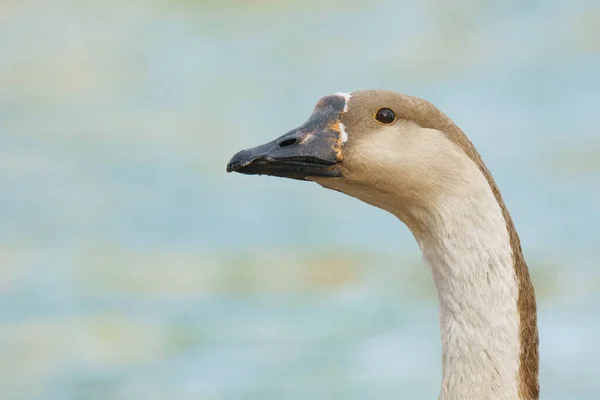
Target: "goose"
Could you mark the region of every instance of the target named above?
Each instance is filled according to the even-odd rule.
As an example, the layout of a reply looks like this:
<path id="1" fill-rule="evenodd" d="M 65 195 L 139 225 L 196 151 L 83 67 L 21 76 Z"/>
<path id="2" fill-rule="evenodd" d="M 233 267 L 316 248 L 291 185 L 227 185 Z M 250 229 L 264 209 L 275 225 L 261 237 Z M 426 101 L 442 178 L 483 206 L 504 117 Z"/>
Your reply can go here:
<path id="1" fill-rule="evenodd" d="M 319 100 L 307 122 L 271 142 L 235 153 L 227 165 L 227 172 L 264 175 L 316 182 L 323 187 L 344 193 L 392 214 L 405 224 L 412 233 L 432 274 L 438 296 L 442 354 L 442 378 L 439 400 L 539 400 L 539 366 L 537 316 L 535 294 L 514 224 L 491 174 L 467 136 L 451 119 L 426 100 L 390 91 L 366 90 L 325 96 Z"/>

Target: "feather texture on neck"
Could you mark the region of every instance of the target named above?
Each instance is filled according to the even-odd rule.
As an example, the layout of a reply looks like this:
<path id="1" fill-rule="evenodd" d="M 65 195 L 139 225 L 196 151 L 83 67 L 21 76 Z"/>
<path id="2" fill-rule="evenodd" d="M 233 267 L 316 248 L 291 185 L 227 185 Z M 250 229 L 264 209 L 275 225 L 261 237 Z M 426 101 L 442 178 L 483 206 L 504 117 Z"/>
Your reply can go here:
<path id="1" fill-rule="evenodd" d="M 440 303 L 440 324 L 442 347 L 442 367 L 443 377 L 440 399 L 447 400 L 471 399 L 492 400 L 518 399 L 518 384 L 520 345 L 519 340 L 518 288 L 513 263 L 513 256 L 505 221 L 502 212 L 487 183 L 474 180 L 472 190 L 464 195 L 447 199 L 441 204 L 426 233 L 417 236 L 425 261 L 431 268 Z"/>

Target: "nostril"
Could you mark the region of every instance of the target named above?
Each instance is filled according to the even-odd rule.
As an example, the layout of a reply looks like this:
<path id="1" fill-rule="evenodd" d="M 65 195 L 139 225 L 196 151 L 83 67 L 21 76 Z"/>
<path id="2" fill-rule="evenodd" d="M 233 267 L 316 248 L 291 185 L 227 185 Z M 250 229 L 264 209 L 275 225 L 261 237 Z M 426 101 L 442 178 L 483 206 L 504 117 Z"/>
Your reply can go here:
<path id="1" fill-rule="evenodd" d="M 297 141 L 297 139 L 293 138 L 292 139 L 288 139 L 281 142 L 279 145 L 282 148 L 290 146 L 296 143 Z"/>

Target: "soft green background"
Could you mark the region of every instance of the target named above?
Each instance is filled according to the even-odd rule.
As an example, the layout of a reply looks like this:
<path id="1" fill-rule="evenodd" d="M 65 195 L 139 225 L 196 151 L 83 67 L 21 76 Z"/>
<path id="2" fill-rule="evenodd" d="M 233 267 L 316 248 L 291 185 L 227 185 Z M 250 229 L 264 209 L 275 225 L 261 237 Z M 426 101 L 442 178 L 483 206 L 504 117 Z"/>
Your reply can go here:
<path id="1" fill-rule="evenodd" d="M 600 7 L 597 1 L 391 1 L 228 1 L 1 0 L 0 11 L 0 399 L 429 399 L 437 398 L 440 372 L 437 302 L 431 278 L 407 229 L 390 215 L 335 192 L 305 182 L 225 174 L 225 164 L 235 151 L 270 140 L 305 121 L 319 97 L 339 91 L 382 88 L 428 98 L 453 118 L 470 136 L 496 177 L 519 231 L 538 293 L 541 340 L 542 399 L 600 399 L 600 234 Z"/>

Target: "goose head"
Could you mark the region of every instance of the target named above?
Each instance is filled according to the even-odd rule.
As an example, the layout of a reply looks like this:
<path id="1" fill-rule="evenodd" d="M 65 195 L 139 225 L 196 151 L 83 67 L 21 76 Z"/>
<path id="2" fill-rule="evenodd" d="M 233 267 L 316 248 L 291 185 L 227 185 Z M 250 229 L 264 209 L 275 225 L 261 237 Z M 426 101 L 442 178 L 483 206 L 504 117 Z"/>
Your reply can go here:
<path id="1" fill-rule="evenodd" d="M 348 94 L 340 93 L 321 98 L 306 123 L 271 142 L 236 153 L 227 166 L 227 171 L 248 174 L 261 174 L 316 182 L 324 187 L 339 191 L 394 214 L 407 225 L 417 240 L 432 271 L 440 299 L 443 355 L 443 380 L 440 398 L 539 399 L 538 371 L 539 367 L 535 295 L 514 225 L 490 173 L 467 137 L 447 116 L 427 101 L 389 91 L 360 91 Z"/>
<path id="2" fill-rule="evenodd" d="M 440 208 L 449 198 L 468 197 L 490 188 L 485 179 L 492 179 L 473 146 L 462 132 L 451 120 L 428 101 L 390 91 L 369 90 L 325 96 L 319 100 L 307 122 L 269 143 L 241 151 L 234 155 L 227 166 L 227 171 L 248 174 L 261 174 L 316 182 L 324 187 L 339 191 L 390 212 L 400 218 L 414 232 L 426 228 L 426 220 L 435 220 Z"/>

